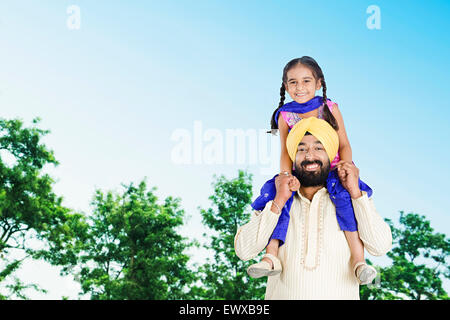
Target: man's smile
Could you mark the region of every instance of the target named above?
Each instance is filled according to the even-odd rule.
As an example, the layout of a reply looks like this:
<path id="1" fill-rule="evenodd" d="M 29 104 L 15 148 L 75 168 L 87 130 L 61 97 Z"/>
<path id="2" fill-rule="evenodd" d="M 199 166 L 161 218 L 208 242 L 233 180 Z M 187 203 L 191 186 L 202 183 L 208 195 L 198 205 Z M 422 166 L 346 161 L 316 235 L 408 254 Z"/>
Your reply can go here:
<path id="1" fill-rule="evenodd" d="M 315 171 L 320 168 L 320 165 L 316 163 L 312 163 L 314 164 L 309 164 L 305 166 L 304 165 L 305 171 Z"/>

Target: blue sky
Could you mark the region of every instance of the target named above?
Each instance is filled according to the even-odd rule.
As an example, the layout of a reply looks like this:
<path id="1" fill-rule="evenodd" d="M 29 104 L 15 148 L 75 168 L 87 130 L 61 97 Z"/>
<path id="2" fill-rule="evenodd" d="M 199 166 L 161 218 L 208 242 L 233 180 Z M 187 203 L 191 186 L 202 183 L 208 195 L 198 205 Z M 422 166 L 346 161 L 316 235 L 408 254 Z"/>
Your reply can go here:
<path id="1" fill-rule="evenodd" d="M 156 186 L 161 199 L 169 195 L 180 197 L 189 220 L 182 232 L 191 237 L 204 232 L 197 206 L 208 207 L 213 174 L 235 177 L 238 169 L 245 169 L 254 174 L 254 193 L 271 175 L 261 173 L 261 164 L 175 164 L 170 157 L 176 143 L 170 138 L 176 129 L 185 129 L 194 136 L 194 121 L 200 121 L 204 130 L 215 130 L 225 136 L 226 129 L 268 129 L 271 113 L 278 104 L 283 66 L 291 59 L 305 55 L 313 56 L 324 71 L 329 97 L 339 104 L 353 151 L 353 159 L 360 169 L 361 177 L 373 188 L 376 206 L 381 216 L 397 220 L 399 210 L 425 214 L 437 231 L 449 234 L 447 183 L 450 179 L 448 142 L 450 138 L 449 67 L 449 3 L 445 1 L 249 1 L 81 1 L 31 1 L 17 0 L 0 2 L 1 69 L 0 76 L 0 94 L 1 118 L 22 118 L 28 125 L 34 117 L 42 117 L 41 127 L 52 131 L 44 140 L 61 164 L 48 170 L 57 181 L 55 189 L 69 207 L 86 212 L 95 189 L 120 190 L 120 183 L 138 182 L 146 176 L 149 185 Z M 54 268 L 39 264 L 43 275 L 41 281 L 50 291 L 49 297 L 74 296 L 77 287 L 66 280 L 66 285 L 57 284 Z M 377 4 L 381 13 L 381 30 L 371 30 L 366 27 L 367 7 Z M 69 30 L 67 8 L 72 5 L 80 7 L 80 30 Z M 271 139 L 274 152 L 279 152 L 278 137 Z M 23 270 L 23 277 L 30 276 L 31 264 Z M 193 258 L 200 261 L 205 256 L 200 253 Z"/>

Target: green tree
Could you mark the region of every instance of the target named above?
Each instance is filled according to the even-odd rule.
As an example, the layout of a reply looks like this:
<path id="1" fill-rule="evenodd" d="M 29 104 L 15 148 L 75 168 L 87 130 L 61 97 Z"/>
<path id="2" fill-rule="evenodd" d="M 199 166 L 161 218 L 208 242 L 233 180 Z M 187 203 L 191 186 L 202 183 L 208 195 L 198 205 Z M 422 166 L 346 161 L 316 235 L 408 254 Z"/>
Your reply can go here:
<path id="1" fill-rule="evenodd" d="M 179 200 L 168 196 L 162 204 L 157 204 L 157 198 L 154 193 L 155 188 L 147 190 L 146 182 L 142 181 L 136 188 L 133 184 L 123 186 L 126 190 L 121 194 L 107 193 L 97 190 L 92 204 L 94 213 L 87 219 L 90 226 L 84 249 L 80 255 L 80 263 L 68 272 L 76 273 L 76 279 L 81 283 L 83 294 L 90 294 L 92 299 L 110 300 L 137 299 L 176 299 L 189 298 L 189 286 L 195 280 L 194 273 L 185 268 L 190 257 L 183 252 L 192 245 L 177 233 L 177 228 L 183 225 L 184 212 L 179 205 Z"/>
<path id="2" fill-rule="evenodd" d="M 249 299 L 263 299 L 265 290 L 265 279 L 252 279 L 245 273 L 249 263 L 241 261 L 237 256 L 234 250 L 234 237 L 239 226 L 249 222 L 252 197 L 252 176 L 246 172 L 240 171 L 238 177 L 230 180 L 223 176 L 216 177 L 213 186 L 214 193 L 209 198 L 212 202 L 212 207 L 207 209 L 200 209 L 204 225 L 211 229 L 210 243 L 205 246 L 214 252 L 213 260 L 209 259 L 199 270 L 202 278 L 203 290 L 199 293 L 200 297 L 207 299 L 224 299 L 228 300 Z"/>
<path id="3" fill-rule="evenodd" d="M 27 128 L 23 127 L 23 122 L 17 119 L 11 120 L 0 119 L 0 282 L 1 298 L 26 298 L 24 290 L 30 288 L 46 292 L 33 284 L 24 284 L 14 274 L 24 260 L 29 258 L 44 259 L 53 264 L 58 265 L 65 264 L 70 260 L 74 261 L 76 249 L 79 244 L 74 239 L 74 225 L 82 226 L 82 215 L 71 213 L 69 209 L 62 206 L 62 198 L 57 196 L 52 189 L 54 182 L 50 176 L 44 173 L 45 165 L 58 165 L 53 153 L 40 141 L 49 132 L 38 128 L 39 119 L 33 119 L 33 127 Z"/>
<path id="4" fill-rule="evenodd" d="M 390 219 L 385 219 L 391 228 L 393 237 L 393 249 L 386 255 L 393 261 L 390 266 L 380 268 L 380 282 L 378 286 L 361 286 L 361 299 L 402 299 L 423 300 L 448 299 L 448 296 L 442 285 L 442 278 L 450 279 L 450 268 L 447 261 L 450 251 L 450 241 L 444 234 L 436 233 L 425 216 L 413 213 L 404 214 L 401 210 L 399 219 L 400 225 L 397 229 Z"/>

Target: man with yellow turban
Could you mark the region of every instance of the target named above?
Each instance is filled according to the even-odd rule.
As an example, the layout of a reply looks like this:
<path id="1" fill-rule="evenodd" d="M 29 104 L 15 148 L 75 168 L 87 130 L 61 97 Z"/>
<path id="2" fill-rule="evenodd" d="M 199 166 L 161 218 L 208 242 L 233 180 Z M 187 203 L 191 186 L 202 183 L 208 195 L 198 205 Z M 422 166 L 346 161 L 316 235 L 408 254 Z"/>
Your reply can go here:
<path id="1" fill-rule="evenodd" d="M 288 136 L 286 142 L 288 153 L 292 161 L 295 163 L 295 159 L 297 152 L 297 148 L 301 141 L 304 135 L 308 132 L 316 137 L 324 147 L 330 161 L 331 162 L 336 155 L 339 149 L 339 140 L 337 132 L 324 120 L 314 117 L 310 117 L 301 120 L 298 124 L 293 127 Z"/>
<path id="2" fill-rule="evenodd" d="M 277 175 L 261 188 L 261 196 L 251 205 L 255 210 L 249 222 L 238 229 L 235 238 L 235 251 L 239 258 L 245 261 L 255 258 L 266 246 L 269 241 L 277 232 L 281 232 L 279 252 L 269 276 L 266 291 L 266 299 L 359 299 L 359 281 L 350 267 L 351 254 L 343 230 L 358 226 L 359 235 L 369 253 L 376 256 L 384 255 L 392 247 L 392 237 L 390 228 L 376 211 L 371 194 L 372 190 L 359 179 L 359 170 L 353 163 L 343 162 L 338 163 L 337 170 L 330 171 L 330 163 L 338 152 L 339 144 L 337 133 L 326 121 L 312 117 L 300 120 L 290 131 L 286 141 L 288 153 L 294 164 L 293 176 L 288 174 Z M 336 185 L 345 190 L 350 199 L 351 218 L 347 207 L 343 208 L 346 214 L 337 215 L 338 208 L 345 202 L 335 198 L 342 193 Z M 291 192 L 291 185 L 295 176 L 301 183 L 298 191 Z"/>

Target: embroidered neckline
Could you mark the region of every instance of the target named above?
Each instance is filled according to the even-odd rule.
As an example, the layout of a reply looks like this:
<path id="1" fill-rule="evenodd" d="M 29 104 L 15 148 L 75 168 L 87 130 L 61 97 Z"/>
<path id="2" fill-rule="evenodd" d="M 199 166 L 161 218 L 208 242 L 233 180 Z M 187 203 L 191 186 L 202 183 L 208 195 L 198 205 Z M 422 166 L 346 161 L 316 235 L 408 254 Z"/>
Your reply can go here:
<path id="1" fill-rule="evenodd" d="M 305 262 L 306 257 L 308 249 L 308 239 L 307 235 L 309 234 L 309 215 L 306 211 L 305 203 L 301 200 L 302 216 L 302 238 L 303 246 L 301 254 L 300 263 L 306 270 L 311 271 L 315 270 L 320 264 L 320 260 L 322 252 L 323 242 L 323 232 L 324 208 L 325 208 L 324 204 L 325 198 L 323 194 L 322 194 L 319 202 L 317 218 L 317 222 L 316 251 L 313 266 L 307 266 Z"/>

